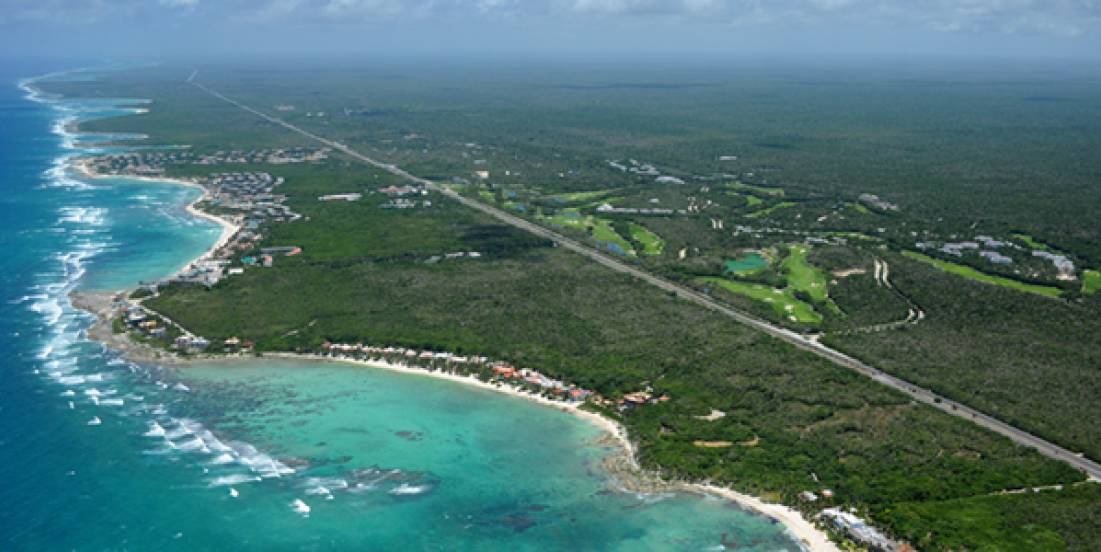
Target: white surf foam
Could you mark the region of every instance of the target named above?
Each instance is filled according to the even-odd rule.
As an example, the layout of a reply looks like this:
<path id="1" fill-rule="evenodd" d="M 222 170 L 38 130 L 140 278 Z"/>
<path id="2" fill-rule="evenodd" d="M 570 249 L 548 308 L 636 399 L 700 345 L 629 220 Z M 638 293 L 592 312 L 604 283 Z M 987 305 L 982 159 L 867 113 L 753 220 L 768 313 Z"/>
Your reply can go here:
<path id="1" fill-rule="evenodd" d="M 232 474 L 217 477 L 212 479 L 210 482 L 210 487 L 226 486 L 237 485 L 241 484 L 261 481 L 261 478 L 255 476 L 250 474 Z"/>
<path id="2" fill-rule="evenodd" d="M 428 485 L 412 485 L 403 483 L 387 492 L 390 493 L 388 494 L 401 496 L 406 495 L 414 495 L 421 494 L 430 490 L 432 486 Z"/>
<path id="3" fill-rule="evenodd" d="M 211 460 L 209 464 L 216 465 L 222 465 L 234 463 L 237 460 L 234 456 L 228 453 L 223 453 Z"/>

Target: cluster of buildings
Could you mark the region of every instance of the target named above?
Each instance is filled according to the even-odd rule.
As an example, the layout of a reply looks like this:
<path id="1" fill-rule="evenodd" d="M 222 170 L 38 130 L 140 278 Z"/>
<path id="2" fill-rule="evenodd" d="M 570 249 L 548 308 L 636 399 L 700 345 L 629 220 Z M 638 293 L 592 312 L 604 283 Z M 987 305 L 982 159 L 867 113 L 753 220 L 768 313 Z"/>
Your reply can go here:
<path id="1" fill-rule="evenodd" d="M 678 185 L 686 183 L 683 179 L 673 176 L 663 175 L 654 165 L 633 159 L 629 159 L 625 162 L 621 162 L 616 160 L 606 160 L 607 164 L 612 168 L 624 173 L 628 173 L 643 176 L 651 176 L 656 177 L 655 182 L 659 184 L 674 184 Z"/>
<path id="2" fill-rule="evenodd" d="M 254 149 L 245 151 L 241 150 L 219 151 L 209 154 L 198 156 L 194 163 L 204 165 L 261 163 L 276 164 L 289 164 L 321 161 L 327 158 L 331 152 L 331 148 L 315 148 L 299 147 L 295 148 Z"/>
<path id="3" fill-rule="evenodd" d="M 378 193 L 384 194 L 394 198 L 407 196 L 408 195 L 428 195 L 428 191 L 423 185 L 407 185 L 399 186 L 392 185 L 378 188 Z"/>
<path id="4" fill-rule="evenodd" d="M 831 499 L 834 497 L 834 493 L 831 489 L 825 488 L 827 489 L 822 489 L 816 494 L 815 492 L 807 490 L 800 492 L 797 496 L 798 499 L 803 502 L 815 502 L 820 499 Z"/>
<path id="5" fill-rule="evenodd" d="M 418 202 L 419 201 L 403 198 L 396 198 L 378 206 L 383 209 L 408 209 L 415 208 L 419 206 L 427 208 L 427 207 L 431 207 L 432 203 L 430 200 L 425 200 Z"/>
<path id="6" fill-rule="evenodd" d="M 533 370 L 527 369 L 518 369 L 505 363 L 497 363 L 493 368 L 494 379 L 510 383 L 520 382 L 572 402 L 583 401 L 594 395 L 591 391 L 579 388 L 572 384 L 567 384 L 559 380 L 553 379 Z"/>
<path id="7" fill-rule="evenodd" d="M 182 164 L 194 162 L 195 157 L 191 152 L 170 150 L 166 151 L 135 152 L 100 156 L 91 158 L 85 161 L 87 168 L 95 174 L 108 175 L 161 176 L 165 173 L 165 166 L 171 164 Z"/>
<path id="8" fill-rule="evenodd" d="M 1012 244 L 987 236 L 977 236 L 974 241 L 951 242 L 945 243 L 939 247 L 929 242 L 917 242 L 916 247 L 923 250 L 934 249 L 944 254 L 958 257 L 962 257 L 966 251 L 973 251 L 983 258 L 995 264 L 1008 265 L 1014 263 L 1012 258 L 994 250 L 1003 247 L 1016 247 Z"/>
<path id="9" fill-rule="evenodd" d="M 655 180 L 656 183 L 661 184 L 676 184 L 678 185 L 685 184 L 684 180 L 680 178 L 666 175 L 658 176 Z"/>
<path id="10" fill-rule="evenodd" d="M 1046 259 L 1052 262 L 1059 274 L 1059 279 L 1071 280 L 1075 278 L 1075 266 L 1073 262 L 1064 255 L 1043 250 L 1033 250 L 1031 256 Z"/>
<path id="11" fill-rule="evenodd" d="M 618 400 L 606 399 L 593 392 L 526 368 L 517 368 L 504 361 L 495 361 L 483 356 L 462 356 L 447 352 L 419 351 L 415 349 L 389 346 L 381 347 L 358 343 L 354 344 L 325 342 L 321 347 L 321 355 L 352 359 L 385 359 L 393 362 L 416 363 L 431 369 L 463 370 L 467 373 L 478 374 L 490 380 L 535 390 L 552 398 L 569 402 L 590 401 L 601 406 L 614 407 L 621 411 L 640 406 L 670 401 L 668 394 L 655 396 L 653 388 L 648 386 L 642 391 L 626 394 Z"/>
<path id="12" fill-rule="evenodd" d="M 894 552 L 901 549 L 899 544 L 884 535 L 865 521 L 852 513 L 844 511 L 838 508 L 828 508 L 821 511 L 818 515 L 830 523 L 837 530 L 844 534 L 855 542 L 877 552 Z"/>
<path id="13" fill-rule="evenodd" d="M 230 263 L 225 259 L 206 259 L 192 263 L 168 280 L 168 282 L 176 282 L 183 283 L 198 284 L 210 287 L 218 283 L 226 274 L 226 270 Z"/>
<path id="14" fill-rule="evenodd" d="M 165 345 L 169 344 L 168 322 L 161 318 L 152 314 L 137 304 L 127 302 L 120 305 L 122 309 L 122 319 L 131 330 L 150 338 L 165 340 Z M 211 342 L 207 339 L 182 330 L 182 335 L 178 335 L 171 341 L 171 345 L 180 352 L 194 354 L 205 352 L 211 347 Z M 226 351 L 252 349 L 252 343 L 235 337 L 225 341 Z"/>
<path id="15" fill-rule="evenodd" d="M 824 237 L 814 235 L 811 231 L 794 230 L 776 227 L 755 227 L 746 225 L 736 224 L 732 227 L 733 231 L 733 235 L 747 234 L 759 238 L 766 234 L 775 234 L 796 236 L 802 238 L 804 242 L 814 245 L 814 244 L 825 245 L 829 244 L 844 245 L 850 241 L 845 236 L 837 235 L 831 235 Z"/>
<path id="16" fill-rule="evenodd" d="M 210 345 L 210 341 L 200 336 L 184 335 L 176 338 L 174 342 L 176 349 L 182 352 L 196 354 L 206 351 Z"/>
<path id="17" fill-rule="evenodd" d="M 93 157 L 87 160 L 87 166 L 93 173 L 110 175 L 163 176 L 167 166 L 188 164 L 207 165 L 256 163 L 283 164 L 314 162 L 326 159 L 331 151 L 330 148 L 278 148 L 268 149 L 217 151 L 211 154 L 200 154 L 180 149 L 152 150 L 112 154 Z"/>
<path id="18" fill-rule="evenodd" d="M 641 215 L 666 216 L 676 214 L 687 215 L 688 211 L 683 209 L 679 210 L 656 208 L 621 208 L 615 207 L 607 203 L 603 203 L 595 209 L 598 213 L 611 214 L 624 214 Z"/>
<path id="19" fill-rule="evenodd" d="M 430 193 L 427 188 L 420 184 L 416 185 L 404 185 L 400 186 L 392 185 L 378 188 L 377 192 L 389 196 L 391 200 L 378 206 L 384 209 L 409 209 L 419 207 L 431 207 L 432 203 L 430 200 L 425 200 L 417 201 L 406 196 L 426 196 Z"/>
<path id="20" fill-rule="evenodd" d="M 343 193 L 339 194 L 331 194 L 319 196 L 317 200 L 324 202 L 340 201 L 349 202 L 357 201 L 362 197 L 362 193 Z"/>
<path id="21" fill-rule="evenodd" d="M 381 347 L 358 343 L 354 344 L 325 342 L 321 347 L 323 354 L 345 358 L 364 359 L 374 358 L 405 363 L 418 363 L 431 368 L 449 368 L 456 370 L 465 367 L 472 373 L 489 370 L 489 379 L 534 389 L 563 400 L 574 402 L 583 401 L 595 395 L 592 392 L 547 376 L 531 369 L 518 369 L 500 361 L 493 361 L 483 356 L 462 356 L 447 352 L 421 351 L 409 348 L 387 346 Z"/>
<path id="22" fill-rule="evenodd" d="M 200 336 L 186 334 L 178 337 L 173 341 L 173 345 L 178 351 L 191 354 L 197 354 L 205 352 L 209 350 L 213 344 L 211 341 Z M 254 345 L 251 341 L 245 340 L 236 337 L 232 337 L 223 341 L 223 350 L 226 352 L 234 352 L 247 351 L 252 349 Z"/>
<path id="23" fill-rule="evenodd" d="M 961 258 L 966 252 L 974 252 L 981 257 L 994 264 L 1005 265 L 1014 264 L 1012 258 L 995 249 L 1007 249 L 1022 250 L 1021 246 L 1005 241 L 996 239 L 990 236 L 981 235 L 975 237 L 973 241 L 949 242 L 937 247 L 935 243 L 925 242 L 917 242 L 916 247 L 922 250 L 934 249 L 944 254 Z M 1044 259 L 1051 262 L 1058 273 L 1058 279 L 1071 280 L 1076 278 L 1076 268 L 1074 263 L 1066 254 L 1045 250 L 1032 250 L 1032 257 Z"/>
<path id="24" fill-rule="evenodd" d="M 425 262 L 430 264 L 438 262 L 442 260 L 448 260 L 462 258 L 464 257 L 473 259 L 482 258 L 481 252 L 471 251 L 469 252 L 457 252 L 447 253 L 443 255 L 435 255 L 430 257 Z"/>
<path id="25" fill-rule="evenodd" d="M 130 305 L 125 308 L 123 315 L 123 319 L 129 328 L 151 338 L 164 338 L 167 334 L 167 327 L 156 318 L 151 316 L 143 309 L 139 306 L 134 305 Z"/>
<path id="26" fill-rule="evenodd" d="M 299 220 L 302 216 L 283 204 L 287 196 L 274 193 L 274 189 L 284 183 L 284 179 L 265 172 L 231 172 L 210 174 L 206 181 L 206 187 L 211 197 L 210 201 L 213 205 L 242 212 L 254 219 L 265 219 L 279 222 Z"/>
<path id="27" fill-rule="evenodd" d="M 620 412 L 647 405 L 659 404 L 669 401 L 670 397 L 666 394 L 656 395 L 652 386 L 646 384 L 645 388 L 639 391 L 626 393 L 618 399 L 608 399 L 598 395 L 593 395 L 591 399 L 594 404 L 608 408 L 613 408 Z"/>
<path id="28" fill-rule="evenodd" d="M 613 168 L 622 172 L 636 174 L 646 176 L 660 176 L 660 173 L 654 165 L 647 163 L 642 163 L 634 159 L 627 159 L 626 164 L 613 160 L 607 160 L 608 165 Z"/>
<path id="29" fill-rule="evenodd" d="M 354 344 L 325 342 L 321 347 L 323 353 L 336 356 L 343 355 L 351 357 L 381 358 L 429 361 L 439 361 L 447 364 L 472 365 L 486 365 L 489 361 L 488 357 L 478 356 L 462 356 L 445 352 L 419 351 L 409 348 L 388 346 L 384 347 L 374 346 L 361 343 Z"/>
<path id="30" fill-rule="evenodd" d="M 998 264 L 1005 265 L 1012 264 L 1013 260 L 1009 257 L 997 252 L 988 250 L 979 251 L 979 255 L 994 264 Z"/>
<path id="31" fill-rule="evenodd" d="M 884 211 L 898 211 L 899 209 L 898 205 L 892 203 L 882 199 L 874 194 L 864 193 L 858 196 L 859 201 L 871 207 Z"/>

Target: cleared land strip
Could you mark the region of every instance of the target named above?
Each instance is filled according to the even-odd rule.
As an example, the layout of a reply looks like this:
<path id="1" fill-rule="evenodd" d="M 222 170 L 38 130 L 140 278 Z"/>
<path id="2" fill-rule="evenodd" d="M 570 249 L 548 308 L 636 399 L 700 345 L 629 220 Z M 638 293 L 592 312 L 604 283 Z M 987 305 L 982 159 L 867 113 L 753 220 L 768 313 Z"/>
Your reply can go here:
<path id="1" fill-rule="evenodd" d="M 818 355 L 908 395 L 915 400 L 929 405 L 954 416 L 969 420 L 1002 435 L 1019 444 L 1034 448 L 1047 457 L 1062 461 L 1084 472 L 1092 479 L 1101 480 L 1101 465 L 1046 440 L 919 386 L 886 373 L 863 362 L 790 330 L 772 324 L 717 302 L 707 296 L 612 258 L 588 246 L 531 222 L 470 198 L 407 172 L 396 165 L 380 162 L 357 152 L 345 145 L 322 137 L 252 108 L 194 81 L 194 73 L 188 82 L 209 94 L 275 124 L 336 149 L 351 157 L 400 177 L 422 184 L 470 208 L 480 211 L 505 223 L 552 241 L 560 246 L 585 256 L 609 268 L 635 277 L 674 295 L 730 317 L 741 323 L 760 330 L 802 349 Z"/>

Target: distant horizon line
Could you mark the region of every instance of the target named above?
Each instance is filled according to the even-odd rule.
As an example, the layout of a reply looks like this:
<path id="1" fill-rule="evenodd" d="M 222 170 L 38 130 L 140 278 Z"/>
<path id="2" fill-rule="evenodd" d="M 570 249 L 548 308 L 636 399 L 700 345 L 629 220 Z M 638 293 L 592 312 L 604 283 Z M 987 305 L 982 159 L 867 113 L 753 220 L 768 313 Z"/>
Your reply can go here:
<path id="1" fill-rule="evenodd" d="M 865 63 L 869 64 L 902 62 L 913 65 L 930 64 L 964 66 L 976 64 L 1047 64 L 1101 67 L 1101 58 L 1039 52 L 1029 55 L 1018 53 L 978 53 L 948 54 L 936 52 L 830 52 L 808 53 L 780 52 L 652 51 L 553 52 L 543 51 L 496 52 L 486 51 L 456 51 L 446 52 L 415 50 L 392 51 L 381 53 L 344 53 L 340 55 L 322 52 L 288 54 L 275 52 L 179 54 L 175 53 L 151 56 L 123 56 L 113 55 L 75 56 L 47 54 L 10 56 L 0 54 L 0 65 L 9 66 L 48 62 L 68 62 L 92 65 L 115 63 L 137 63 L 204 64 L 214 66 L 254 63 L 310 63 L 316 66 L 399 63 L 407 61 L 436 62 L 475 62 L 493 60 L 516 62 L 568 63 L 596 66 L 619 63 L 648 64 L 673 62 L 700 65 L 787 63 L 818 65 Z"/>

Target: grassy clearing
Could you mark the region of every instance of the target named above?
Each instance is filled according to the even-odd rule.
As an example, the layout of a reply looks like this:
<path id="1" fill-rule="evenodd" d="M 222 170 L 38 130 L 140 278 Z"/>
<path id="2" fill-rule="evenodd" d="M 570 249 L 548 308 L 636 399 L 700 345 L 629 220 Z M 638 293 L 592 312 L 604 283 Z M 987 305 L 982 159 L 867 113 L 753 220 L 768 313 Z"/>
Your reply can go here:
<path id="1" fill-rule="evenodd" d="M 1055 287 L 1030 284 L 1011 279 L 987 274 L 969 267 L 933 258 L 922 254 L 906 250 L 903 254 L 910 258 L 931 264 L 947 272 L 980 282 L 997 285 L 1025 292 L 1056 298 L 1061 296 L 1062 290 Z"/>
<path id="2" fill-rule="evenodd" d="M 1101 271 L 1095 270 L 1085 270 L 1083 273 L 1083 283 L 1082 292 L 1088 295 L 1094 295 L 1101 287 Z"/>
<path id="3" fill-rule="evenodd" d="M 632 239 L 643 244 L 643 249 L 642 253 L 646 255 L 660 255 L 664 247 L 664 242 L 659 236 L 640 225 L 633 222 L 629 224 Z"/>
<path id="4" fill-rule="evenodd" d="M 871 242 L 882 242 L 884 239 L 857 232 L 825 232 L 821 235 L 839 237 L 856 240 Z"/>
<path id="5" fill-rule="evenodd" d="M 773 206 L 750 213 L 746 215 L 749 218 L 761 218 L 770 215 L 779 210 L 791 207 L 797 204 L 793 202 L 781 202 Z"/>
<path id="6" fill-rule="evenodd" d="M 593 238 L 597 240 L 602 249 L 611 249 L 616 252 L 632 256 L 636 254 L 630 243 L 614 230 L 610 221 L 594 217 L 590 217 L 589 221 L 591 225 Z"/>
<path id="7" fill-rule="evenodd" d="M 1032 249 L 1048 251 L 1052 249 L 1045 244 L 1039 242 L 1029 235 L 1020 233 L 1015 233 L 1010 236 L 1022 242 Z"/>
<path id="8" fill-rule="evenodd" d="M 781 197 L 785 195 L 784 189 L 780 188 L 776 188 L 757 186 L 745 184 L 741 182 L 735 182 L 727 185 L 729 186 L 727 187 L 738 190 L 745 190 L 767 195 Z"/>
<path id="9" fill-rule="evenodd" d="M 624 200 L 625 198 L 621 196 L 607 196 L 602 198 L 578 205 L 579 208 L 595 208 L 606 203 L 611 205 L 615 205 L 619 202 Z"/>
<path id="10" fill-rule="evenodd" d="M 808 263 L 807 258 L 810 248 L 800 245 L 791 245 L 789 249 L 789 255 L 783 262 L 781 266 L 790 289 L 803 292 L 810 296 L 813 301 L 824 304 L 833 312 L 840 313 L 840 309 L 830 299 L 828 289 L 828 277 L 826 272 Z"/>
<path id="11" fill-rule="evenodd" d="M 727 195 L 731 197 L 744 199 L 746 203 L 745 207 L 752 208 L 762 205 L 764 202 L 760 197 L 750 194 L 731 192 L 726 192 Z"/>
<path id="12" fill-rule="evenodd" d="M 870 209 L 863 205 L 858 203 L 846 203 L 846 207 L 847 206 L 855 210 L 859 213 L 863 215 L 868 215 L 872 213 Z"/>
<path id="13" fill-rule="evenodd" d="M 604 198 L 616 190 L 598 190 L 594 191 L 554 194 L 550 199 L 558 200 L 567 203 L 588 202 Z"/>
<path id="14" fill-rule="evenodd" d="M 759 284 L 736 281 L 719 278 L 710 277 L 697 279 L 699 283 L 714 285 L 733 293 L 771 304 L 776 312 L 790 321 L 806 324 L 817 324 L 822 322 L 822 316 L 809 304 L 801 301 L 794 296 L 794 290 L 790 288 L 782 290 Z"/>
<path id="15" fill-rule="evenodd" d="M 592 237 L 600 242 L 602 249 L 613 245 L 612 250 L 633 257 L 636 253 L 628 241 L 616 232 L 612 227 L 610 221 L 590 216 L 583 216 L 575 209 L 566 209 L 555 215 L 542 219 L 553 225 L 585 231 L 590 227 Z M 660 244 L 662 240 L 655 235 L 650 234 Z M 616 251 L 617 247 L 621 251 Z M 660 254 L 660 245 L 658 251 Z"/>

